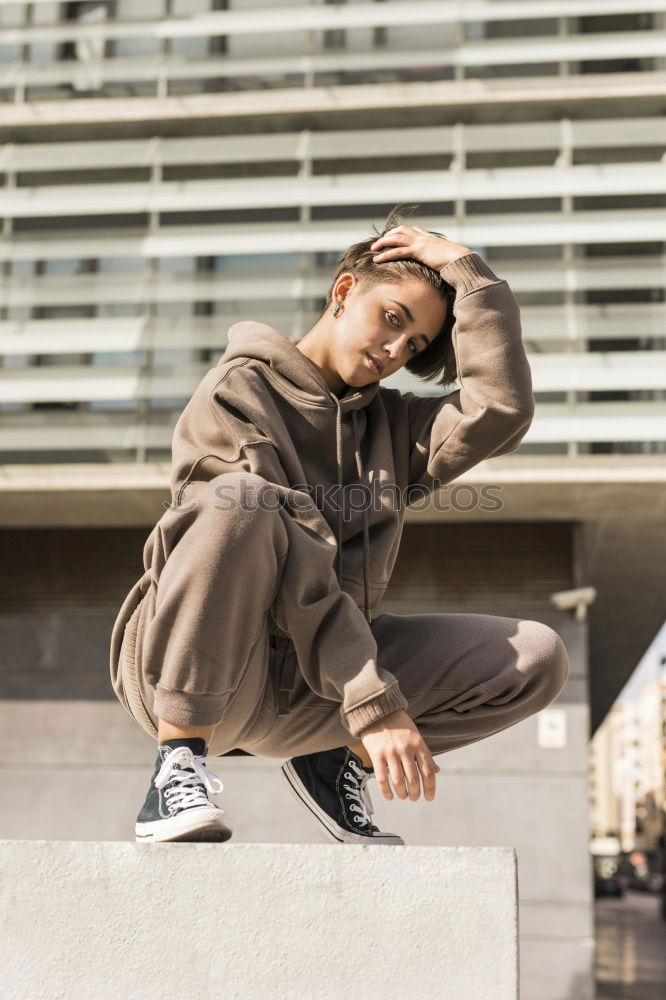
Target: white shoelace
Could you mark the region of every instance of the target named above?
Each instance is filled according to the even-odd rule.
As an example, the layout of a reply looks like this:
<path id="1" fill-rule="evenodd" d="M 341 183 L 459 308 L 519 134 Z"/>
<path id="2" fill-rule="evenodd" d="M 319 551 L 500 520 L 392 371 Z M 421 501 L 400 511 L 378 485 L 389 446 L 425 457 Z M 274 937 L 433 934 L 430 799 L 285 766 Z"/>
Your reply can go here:
<path id="1" fill-rule="evenodd" d="M 161 789 L 171 781 L 176 783 L 173 787 L 166 790 L 164 796 L 170 813 L 177 809 L 200 805 L 211 805 L 205 790 L 213 794 L 221 792 L 224 786 L 220 779 L 205 767 L 206 757 L 196 757 L 188 746 L 181 746 L 173 749 L 167 756 L 154 780 L 155 787 Z M 176 764 L 193 770 L 183 770 L 176 768 Z"/>
<path id="2" fill-rule="evenodd" d="M 344 788 L 348 790 L 346 797 L 355 801 L 349 806 L 349 810 L 360 814 L 353 817 L 355 823 L 359 825 L 372 825 L 372 816 L 374 811 L 368 790 L 366 786 L 371 774 L 359 767 L 351 758 L 348 765 L 355 770 L 353 774 L 348 771 L 343 776 L 353 781 L 354 785 L 343 784 Z"/>

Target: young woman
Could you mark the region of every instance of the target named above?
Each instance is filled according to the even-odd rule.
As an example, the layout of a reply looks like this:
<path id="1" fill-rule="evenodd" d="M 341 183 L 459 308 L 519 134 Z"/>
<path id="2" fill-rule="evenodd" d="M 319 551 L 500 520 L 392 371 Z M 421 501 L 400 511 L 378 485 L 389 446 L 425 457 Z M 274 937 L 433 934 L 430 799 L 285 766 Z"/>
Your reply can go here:
<path id="1" fill-rule="evenodd" d="M 231 817 L 208 797 L 224 786 L 205 766 L 207 756 L 236 752 L 288 759 L 281 770 L 297 798 L 336 842 L 403 844 L 400 836 L 378 830 L 366 784 L 372 773 L 386 799 L 398 798 L 434 799 L 437 755 L 501 731 L 549 705 L 568 678 L 568 653 L 556 632 L 536 621 L 481 614 L 372 614 L 387 586 L 398 551 L 406 505 L 422 499 L 487 457 L 514 451 L 531 423 L 534 407 L 530 370 L 522 344 L 519 306 L 506 281 L 496 276 L 478 253 L 418 226 L 404 225 L 394 211 L 380 236 L 351 246 L 337 267 L 322 315 L 304 337 L 295 342 L 266 324 L 244 320 L 228 329 L 228 347 L 194 392 L 173 430 L 171 502 L 145 542 L 143 574 L 120 608 L 111 639 L 111 680 L 119 701 L 159 746 L 155 767 L 135 828 L 136 841 L 230 838 Z M 403 367 L 442 386 L 458 379 L 461 388 L 435 398 L 386 388 L 379 382 Z"/>

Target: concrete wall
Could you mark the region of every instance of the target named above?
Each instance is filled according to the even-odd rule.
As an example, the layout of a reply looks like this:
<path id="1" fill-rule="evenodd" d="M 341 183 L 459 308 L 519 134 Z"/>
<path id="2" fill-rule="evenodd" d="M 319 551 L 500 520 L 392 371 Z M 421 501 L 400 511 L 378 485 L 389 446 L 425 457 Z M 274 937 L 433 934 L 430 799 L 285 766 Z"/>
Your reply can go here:
<path id="1" fill-rule="evenodd" d="M 508 849 L 466 849 L 348 845 L 345 851 L 331 845 L 155 844 L 0 841 L 0 962 L 5 1000 L 117 1000 L 163 1000 L 182 996 L 188 1000 L 346 1000 L 350 997 L 458 1000 L 518 1000 L 517 906 L 515 853 Z"/>

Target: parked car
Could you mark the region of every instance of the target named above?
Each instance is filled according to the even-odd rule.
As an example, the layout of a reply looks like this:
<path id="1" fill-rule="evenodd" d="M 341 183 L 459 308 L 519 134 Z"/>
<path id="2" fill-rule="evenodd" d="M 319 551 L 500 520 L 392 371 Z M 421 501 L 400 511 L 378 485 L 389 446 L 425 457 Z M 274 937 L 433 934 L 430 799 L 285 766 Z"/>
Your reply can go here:
<path id="1" fill-rule="evenodd" d="M 662 891 L 664 880 L 662 854 L 658 849 L 649 851 L 634 851 L 628 856 L 631 867 L 627 880 L 627 886 L 633 890 L 658 893 Z"/>
<path id="2" fill-rule="evenodd" d="M 634 890 L 650 892 L 661 892 L 663 885 L 663 874 L 659 872 L 650 871 L 642 865 L 634 870 L 628 881 L 628 887 Z"/>
<path id="3" fill-rule="evenodd" d="M 595 873 L 594 886 L 594 892 L 595 898 L 606 896 L 613 896 L 619 898 L 624 896 L 625 889 L 623 879 L 618 875 L 603 876 Z"/>
<path id="4" fill-rule="evenodd" d="M 625 892 L 626 884 L 625 880 L 620 873 L 618 859 L 609 857 L 594 857 L 594 898 L 605 896 L 623 897 Z"/>

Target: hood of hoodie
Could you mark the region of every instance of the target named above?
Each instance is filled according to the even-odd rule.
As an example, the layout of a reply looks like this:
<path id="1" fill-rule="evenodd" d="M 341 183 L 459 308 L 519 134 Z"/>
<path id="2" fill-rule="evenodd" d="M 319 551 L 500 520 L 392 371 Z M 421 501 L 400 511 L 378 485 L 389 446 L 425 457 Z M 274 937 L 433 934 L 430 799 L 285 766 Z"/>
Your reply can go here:
<path id="1" fill-rule="evenodd" d="M 319 370 L 310 359 L 297 348 L 298 340 L 288 338 L 267 324 L 256 321 L 242 321 L 230 326 L 228 333 L 228 346 L 217 364 L 223 364 L 238 358 L 251 358 L 263 362 L 300 392 L 318 402 L 325 401 L 333 407 L 339 407 L 343 414 L 366 407 L 375 397 L 379 389 L 379 383 L 375 381 L 359 388 L 348 386 L 339 397 L 332 393 Z"/>

